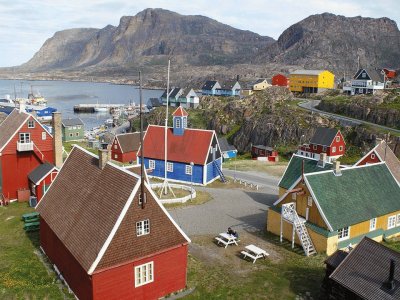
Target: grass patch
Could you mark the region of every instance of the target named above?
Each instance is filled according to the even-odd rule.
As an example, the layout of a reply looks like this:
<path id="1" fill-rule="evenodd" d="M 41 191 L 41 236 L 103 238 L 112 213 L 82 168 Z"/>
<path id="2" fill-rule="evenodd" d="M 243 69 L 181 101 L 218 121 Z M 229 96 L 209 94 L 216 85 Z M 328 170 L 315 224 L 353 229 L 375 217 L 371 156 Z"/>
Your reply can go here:
<path id="1" fill-rule="evenodd" d="M 227 169 L 241 171 L 254 171 L 261 172 L 269 174 L 273 176 L 282 176 L 287 166 L 287 161 L 274 163 L 254 160 L 246 160 L 231 160 L 225 163 L 224 163 L 223 167 Z"/>
<path id="2" fill-rule="evenodd" d="M 356 146 L 351 145 L 349 146 L 348 146 L 344 155 L 339 159 L 341 163 L 341 164 L 345 164 L 352 165 L 356 163 L 362 156 L 362 153 L 360 147 L 356 147 Z"/>
<path id="3" fill-rule="evenodd" d="M 398 238 L 394 238 L 388 241 L 383 242 L 384 245 L 396 251 L 400 252 L 400 239 Z"/>
<path id="4" fill-rule="evenodd" d="M 69 154 L 72 149 L 74 145 L 77 145 L 87 150 L 92 153 L 96 154 L 97 156 L 98 152 L 97 149 L 90 148 L 88 147 L 88 143 L 84 141 L 73 141 L 71 142 L 63 142 L 63 146 L 66 152 L 67 151 Z"/>
<path id="5" fill-rule="evenodd" d="M 163 204 L 165 207 L 170 209 L 173 208 L 178 208 L 190 206 L 195 205 L 201 205 L 205 203 L 206 203 L 212 199 L 211 195 L 209 193 L 202 191 L 196 191 L 196 197 L 192 200 L 188 200 L 187 202 L 183 203 L 179 203 Z"/>
<path id="6" fill-rule="evenodd" d="M 39 250 L 39 232 L 26 233 L 23 229 L 23 222 L 21 219 L 22 214 L 26 213 L 33 212 L 33 208 L 28 207 L 26 203 L 13 203 L 6 207 L 0 207 L 0 299 L 73 299 L 70 295 L 63 293 L 55 282 L 57 278 L 53 272 L 49 273 L 48 272 L 38 256 Z"/>
<path id="7" fill-rule="evenodd" d="M 207 188 L 211 188 L 230 189 L 239 189 L 239 188 L 243 189 L 245 187 L 237 182 L 234 182 L 234 181 L 232 177 L 226 177 L 227 181 L 225 183 L 220 180 L 216 180 L 211 183 L 207 185 Z"/>

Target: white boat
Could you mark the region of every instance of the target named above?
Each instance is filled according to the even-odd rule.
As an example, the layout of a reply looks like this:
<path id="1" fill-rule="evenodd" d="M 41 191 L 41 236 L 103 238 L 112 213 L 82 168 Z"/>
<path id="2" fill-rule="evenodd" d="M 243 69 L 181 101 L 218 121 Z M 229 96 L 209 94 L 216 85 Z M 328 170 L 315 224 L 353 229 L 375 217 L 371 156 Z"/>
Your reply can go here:
<path id="1" fill-rule="evenodd" d="M 94 107 L 94 111 L 97 112 L 109 112 L 109 108 L 105 107 L 104 107 L 98 106 L 100 107 Z"/>

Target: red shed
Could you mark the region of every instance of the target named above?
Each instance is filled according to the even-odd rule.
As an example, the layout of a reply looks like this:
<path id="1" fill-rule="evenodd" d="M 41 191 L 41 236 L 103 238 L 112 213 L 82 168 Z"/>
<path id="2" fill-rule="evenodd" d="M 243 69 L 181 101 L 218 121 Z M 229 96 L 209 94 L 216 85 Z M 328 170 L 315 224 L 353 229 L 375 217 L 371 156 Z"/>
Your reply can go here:
<path id="1" fill-rule="evenodd" d="M 266 160 L 271 161 L 278 161 L 278 152 L 271 147 L 266 146 L 262 145 L 253 145 L 252 148 L 251 152 L 252 156 L 253 159 L 257 159 L 262 160 L 262 158 L 266 158 Z"/>
<path id="2" fill-rule="evenodd" d="M 289 79 L 285 76 L 281 74 L 276 74 L 276 75 L 272 77 L 272 85 L 277 86 L 281 86 L 288 87 L 289 85 Z"/>
<path id="3" fill-rule="evenodd" d="M 129 299 L 157 299 L 186 288 L 187 255 L 189 239 L 174 221 L 146 182 L 144 183 L 145 203 L 141 202 L 140 191 L 141 180 L 139 176 L 108 161 L 109 155 L 108 150 L 99 150 L 99 157 L 75 145 L 54 182 L 37 207 L 41 217 L 40 230 L 40 241 L 41 247 L 65 282 L 80 300 L 94 299 L 120 300 Z"/>
<path id="4" fill-rule="evenodd" d="M 40 165 L 31 172 L 28 176 L 30 183 L 31 194 L 37 197 L 37 200 L 40 201 L 43 196 L 49 188 L 51 184 L 54 180 L 58 174 L 58 170 L 55 166 L 51 164 L 46 162 L 46 163 Z"/>
<path id="5" fill-rule="evenodd" d="M 346 144 L 340 130 L 333 128 L 323 128 L 321 127 L 316 129 L 316 131 L 311 139 L 309 144 L 304 144 L 299 147 L 297 154 L 308 157 L 318 160 L 320 159 L 320 153 L 326 153 L 326 158 L 329 163 L 332 159 L 336 159 L 340 157 L 345 154 L 345 148 Z"/>
<path id="6" fill-rule="evenodd" d="M 133 162 L 137 160 L 137 152 L 140 146 L 140 135 L 139 131 L 134 133 L 128 133 L 116 135 L 112 143 L 112 159 L 124 163 L 128 163 Z"/>
<path id="7" fill-rule="evenodd" d="M 9 200 L 17 199 L 18 194 L 29 196 L 29 185 L 28 174 L 44 162 L 54 163 L 53 137 L 43 125 L 33 116 L 25 112 L 14 109 L 11 113 L 0 125 L 0 197 Z"/>

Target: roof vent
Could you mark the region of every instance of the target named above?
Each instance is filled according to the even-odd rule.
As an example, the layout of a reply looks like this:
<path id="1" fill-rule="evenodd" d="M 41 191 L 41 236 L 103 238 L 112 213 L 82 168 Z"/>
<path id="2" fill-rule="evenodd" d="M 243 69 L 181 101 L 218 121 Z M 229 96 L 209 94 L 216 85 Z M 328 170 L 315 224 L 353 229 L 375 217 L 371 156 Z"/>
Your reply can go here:
<path id="1" fill-rule="evenodd" d="M 394 294 L 399 287 L 400 286 L 398 281 L 394 279 L 395 271 L 396 264 L 394 259 L 390 259 L 390 263 L 389 276 L 388 280 L 384 282 L 381 288 L 382 290 L 391 295 L 395 295 Z"/>

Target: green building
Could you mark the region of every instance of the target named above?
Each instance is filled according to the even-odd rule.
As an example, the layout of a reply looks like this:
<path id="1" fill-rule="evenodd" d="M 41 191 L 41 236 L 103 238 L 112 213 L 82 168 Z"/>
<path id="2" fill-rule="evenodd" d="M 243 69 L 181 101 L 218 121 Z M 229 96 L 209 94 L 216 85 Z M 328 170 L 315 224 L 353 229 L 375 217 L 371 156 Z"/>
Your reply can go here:
<path id="1" fill-rule="evenodd" d="M 66 119 L 62 120 L 62 132 L 63 142 L 73 141 L 80 140 L 84 139 L 84 124 L 80 118 L 69 118 L 71 119 Z"/>

